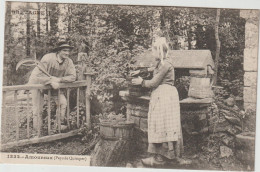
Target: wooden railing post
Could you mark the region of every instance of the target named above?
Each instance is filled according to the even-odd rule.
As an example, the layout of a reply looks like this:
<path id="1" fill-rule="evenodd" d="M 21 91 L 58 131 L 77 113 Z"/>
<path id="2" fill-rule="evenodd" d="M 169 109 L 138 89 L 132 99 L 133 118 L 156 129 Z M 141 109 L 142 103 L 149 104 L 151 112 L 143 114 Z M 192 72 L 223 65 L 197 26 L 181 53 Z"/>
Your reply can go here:
<path id="1" fill-rule="evenodd" d="M 32 97 L 33 113 L 33 129 L 36 130 L 37 134 L 35 134 L 39 137 L 41 135 L 42 119 L 42 114 L 41 114 L 43 107 L 43 94 L 42 94 L 40 89 L 41 88 L 32 90 L 30 88 L 26 88 L 26 86 L 24 86 L 24 89 L 16 89 L 18 90 L 22 90 L 26 89 L 31 90 L 32 93 Z M 12 86 L 14 87 L 7 87 L 6 89 L 8 90 L 12 88 L 14 89 L 18 87 L 16 86 Z"/>
<path id="2" fill-rule="evenodd" d="M 57 108 L 56 119 L 58 126 L 58 132 L 61 133 L 61 107 L 60 98 L 60 94 L 61 92 L 59 88 L 58 90 L 58 95 Z"/>
<path id="3" fill-rule="evenodd" d="M 68 128 L 71 129 L 69 118 L 70 118 L 70 88 L 68 88 L 67 91 L 67 120 Z"/>
<path id="4" fill-rule="evenodd" d="M 52 134 L 51 133 L 51 90 L 48 90 L 48 135 Z"/>
<path id="5" fill-rule="evenodd" d="M 87 85 L 85 92 L 86 100 L 86 121 L 88 128 L 91 128 L 91 124 L 90 111 L 90 102 L 91 86 L 91 78 L 93 74 L 87 73 L 85 73 L 85 74 Z"/>
<path id="6" fill-rule="evenodd" d="M 6 102 L 6 93 L 7 92 L 3 91 L 2 98 L 2 119 L 3 121 L 2 122 L 1 129 L 3 136 L 4 141 L 6 138 L 7 127 L 6 123 L 7 119 L 6 108 L 5 100 Z"/>
<path id="7" fill-rule="evenodd" d="M 37 131 L 38 133 L 38 137 L 40 137 L 42 133 L 41 134 L 42 130 L 42 123 L 43 125 L 42 117 L 43 101 L 43 96 L 41 92 L 41 90 L 37 90 L 38 93 L 37 93 L 39 96 L 38 95 L 39 99 L 38 101 L 37 99 L 38 104 L 37 115 L 37 119 L 38 129 L 37 127 L 38 131 Z"/>
<path id="8" fill-rule="evenodd" d="M 79 114 L 80 116 L 79 112 L 80 114 L 79 107 L 79 102 L 80 90 L 78 86 L 77 91 L 77 93 L 76 104 L 77 102 L 76 107 L 76 112 L 77 118 L 76 116 L 77 122 L 77 128 L 81 127 L 80 126 L 79 119 Z"/>
<path id="9" fill-rule="evenodd" d="M 26 90 L 27 98 L 27 136 L 28 140 L 30 137 L 30 130 L 29 132 L 30 126 L 29 127 L 30 124 L 30 102 L 29 98 L 30 100 L 29 90 Z"/>
<path id="10" fill-rule="evenodd" d="M 19 117 L 20 117 L 18 113 L 18 109 L 17 102 L 18 104 L 17 97 L 17 91 L 15 91 L 14 94 L 14 104 L 15 112 L 16 126 L 16 141 L 20 140 L 19 139 Z"/>

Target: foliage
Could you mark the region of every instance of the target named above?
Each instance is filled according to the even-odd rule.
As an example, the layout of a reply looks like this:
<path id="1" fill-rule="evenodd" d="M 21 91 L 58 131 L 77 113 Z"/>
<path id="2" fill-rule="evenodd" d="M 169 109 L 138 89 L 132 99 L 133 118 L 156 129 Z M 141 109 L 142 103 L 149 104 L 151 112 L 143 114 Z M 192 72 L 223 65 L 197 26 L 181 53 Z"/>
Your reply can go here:
<path id="1" fill-rule="evenodd" d="M 87 137 L 92 139 L 94 133 L 98 135 L 99 130 L 97 125 L 99 122 L 98 115 L 96 116 L 92 115 L 91 118 L 92 124 L 92 128 L 88 128 L 85 122 L 86 120 L 86 116 L 85 105 L 81 103 L 79 105 L 79 116 L 78 114 L 79 119 L 79 123 L 80 133 L 85 134 L 84 137 Z M 51 132 L 57 133 L 57 120 L 56 115 L 57 105 L 56 103 L 52 98 L 50 104 L 52 106 L 50 107 L 51 113 L 50 118 L 51 120 L 50 122 L 52 127 L 51 129 Z M 74 106 L 71 110 L 69 114 L 68 120 L 66 123 L 67 126 L 70 126 L 70 130 L 77 129 L 77 106 Z M 44 132 L 46 136 L 47 135 L 48 127 L 48 106 L 47 101 L 44 101 L 43 109 L 42 113 L 43 123 L 43 134 Z M 83 138 L 83 140 L 87 139 L 88 140 L 87 138 Z"/>
<path id="2" fill-rule="evenodd" d="M 181 100 L 188 97 L 188 93 L 190 82 L 190 77 L 186 76 L 182 76 L 184 77 L 177 78 L 175 82 L 176 89 L 178 90 L 179 95 L 179 99 Z"/>
<path id="3" fill-rule="evenodd" d="M 256 111 L 255 109 L 253 110 L 250 109 L 248 110 L 244 113 L 243 112 L 241 116 L 242 118 L 242 131 L 245 132 L 256 132 Z"/>
<path id="4" fill-rule="evenodd" d="M 216 46 L 214 34 L 214 26 L 216 9 L 196 8 L 166 7 L 134 6 L 71 4 L 58 4 L 42 3 L 40 8 L 50 10 L 50 15 L 43 22 L 39 34 L 34 28 L 37 26 L 33 23 L 29 23 L 31 26 L 29 35 L 25 30 L 19 30 L 18 24 L 22 25 L 29 24 L 26 20 L 26 16 L 21 16 L 19 22 L 14 22 L 10 21 L 10 36 L 6 37 L 5 49 L 6 48 L 4 64 L 4 85 L 25 84 L 31 69 L 22 68 L 16 73 L 15 66 L 18 61 L 26 57 L 27 38 L 30 37 L 31 42 L 30 57 L 40 59 L 46 52 L 50 52 L 59 38 L 63 37 L 69 40 L 71 44 L 75 47 L 71 54 L 71 57 L 76 64 L 79 47 L 83 40 L 88 43 L 88 58 L 86 63 L 88 67 L 88 71 L 98 72 L 93 78 L 92 93 L 92 98 L 97 98 L 102 105 L 102 113 L 108 113 L 112 111 L 116 113 L 125 113 L 125 107 L 119 95 L 119 91 L 127 88 L 127 84 L 126 77 L 132 67 L 131 58 L 146 49 L 151 47 L 152 39 L 154 32 L 154 27 L 158 21 L 154 18 L 155 13 L 160 11 L 160 20 L 159 26 L 170 43 L 171 49 L 210 49 L 214 59 Z M 217 84 L 224 87 L 223 93 L 225 99 L 231 94 L 242 98 L 243 74 L 242 66 L 244 43 L 245 20 L 239 17 L 239 10 L 227 9 L 221 9 L 220 23 L 219 28 L 221 47 Z M 184 78 L 184 81 L 176 81 L 177 85 L 184 85 L 183 89 L 187 90 L 188 84 Z M 59 25 L 58 21 L 63 22 L 63 26 Z M 15 35 L 16 32 L 22 32 L 19 34 Z M 49 25 L 44 24 L 49 22 Z"/>
<path id="5" fill-rule="evenodd" d="M 149 20 L 151 11 L 144 7 L 122 7 L 118 8 L 109 6 L 103 6 L 103 8 L 94 5 L 86 6 L 79 6 L 77 5 L 72 7 L 73 11 L 71 15 L 81 21 L 81 24 L 76 21 L 72 21 L 73 34 L 68 33 L 72 42 L 80 42 L 81 39 L 86 39 L 90 44 L 90 51 L 87 66 L 93 71 L 98 73 L 93 79 L 92 95 L 97 97 L 99 101 L 103 104 L 103 112 L 116 111 L 117 114 L 126 111 L 119 95 L 120 90 L 126 89 L 127 85 L 126 77 L 131 67 L 131 58 L 146 47 L 150 46 L 149 37 Z M 86 30 L 81 28 L 83 26 L 89 29 Z"/>

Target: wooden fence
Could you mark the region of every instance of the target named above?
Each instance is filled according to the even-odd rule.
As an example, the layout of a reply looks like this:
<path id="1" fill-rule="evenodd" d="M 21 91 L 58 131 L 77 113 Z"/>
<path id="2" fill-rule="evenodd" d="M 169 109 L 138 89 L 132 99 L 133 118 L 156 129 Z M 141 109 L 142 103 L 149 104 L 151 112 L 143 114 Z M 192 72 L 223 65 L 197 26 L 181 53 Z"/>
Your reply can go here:
<path id="1" fill-rule="evenodd" d="M 8 137 L 6 132 L 9 126 L 7 124 L 8 115 L 9 115 L 6 111 L 9 105 L 7 103 L 7 94 L 13 92 L 12 106 L 14 109 L 14 114 L 15 119 L 12 119 L 15 124 L 15 140 L 10 141 L 5 143 L 1 142 L 1 151 L 14 147 L 19 146 L 23 146 L 25 145 L 39 143 L 52 141 L 72 136 L 77 135 L 80 127 L 80 123 L 86 122 L 89 128 L 91 126 L 90 117 L 90 94 L 91 78 L 91 74 L 86 74 L 86 80 L 77 81 L 72 83 L 61 83 L 58 90 L 58 95 L 56 119 L 56 124 L 58 129 L 56 134 L 51 134 L 51 90 L 52 90 L 51 86 L 44 85 L 38 84 L 22 85 L 8 86 L 3 86 L 2 93 L 2 128 L 2 140 Z M 36 90 L 40 91 L 45 90 L 47 93 L 47 135 L 42 137 L 42 113 L 38 109 L 37 115 L 38 121 L 37 125 L 37 129 L 35 137 L 32 137 L 32 131 L 30 127 L 30 117 L 33 116 L 30 110 L 31 103 L 30 98 L 30 90 Z M 26 96 L 25 100 L 26 118 L 26 138 L 20 138 L 20 115 L 18 111 L 21 106 L 18 101 L 18 91 L 24 91 Z M 65 133 L 61 133 L 61 121 L 60 98 L 61 90 L 67 94 L 67 104 L 66 117 L 69 130 Z M 69 124 L 70 106 L 70 93 L 71 89 L 76 89 L 76 114 L 76 121 L 77 127 L 72 129 Z M 80 113 L 79 109 L 80 101 L 80 90 L 84 89 L 85 103 L 85 121 L 80 121 Z"/>

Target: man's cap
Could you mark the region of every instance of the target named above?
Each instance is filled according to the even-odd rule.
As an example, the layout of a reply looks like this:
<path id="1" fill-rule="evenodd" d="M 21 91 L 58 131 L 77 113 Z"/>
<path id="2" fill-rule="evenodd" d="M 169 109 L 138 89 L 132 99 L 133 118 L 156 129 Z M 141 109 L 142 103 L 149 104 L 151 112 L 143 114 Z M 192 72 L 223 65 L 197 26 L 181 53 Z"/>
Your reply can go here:
<path id="1" fill-rule="evenodd" d="M 70 44 L 64 41 L 63 41 L 58 43 L 56 48 L 53 50 L 56 52 L 61 50 L 65 48 L 72 49 L 75 47 L 68 45 Z"/>

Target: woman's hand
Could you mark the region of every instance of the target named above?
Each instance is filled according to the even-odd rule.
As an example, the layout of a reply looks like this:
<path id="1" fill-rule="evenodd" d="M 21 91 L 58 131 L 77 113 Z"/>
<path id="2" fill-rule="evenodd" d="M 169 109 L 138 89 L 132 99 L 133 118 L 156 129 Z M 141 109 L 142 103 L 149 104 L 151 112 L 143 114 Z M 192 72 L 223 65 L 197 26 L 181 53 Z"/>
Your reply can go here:
<path id="1" fill-rule="evenodd" d="M 143 80 L 140 76 L 138 78 L 132 79 L 132 84 L 135 85 L 141 85 Z"/>
<path id="2" fill-rule="evenodd" d="M 140 70 L 138 70 L 130 72 L 130 76 L 134 76 L 140 73 Z"/>

